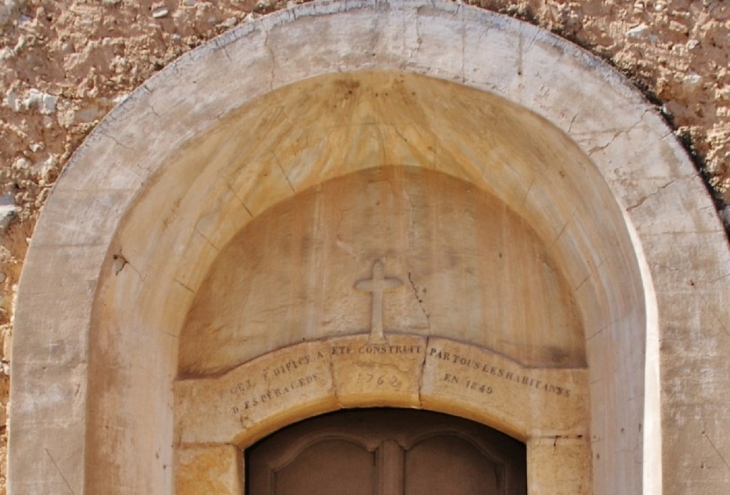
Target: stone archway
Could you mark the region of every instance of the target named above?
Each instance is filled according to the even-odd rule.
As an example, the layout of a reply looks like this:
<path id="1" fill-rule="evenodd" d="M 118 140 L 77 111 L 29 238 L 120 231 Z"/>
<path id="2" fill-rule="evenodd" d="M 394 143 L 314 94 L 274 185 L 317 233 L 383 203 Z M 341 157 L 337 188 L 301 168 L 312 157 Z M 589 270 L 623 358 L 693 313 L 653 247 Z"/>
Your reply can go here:
<path id="1" fill-rule="evenodd" d="M 578 49 L 531 26 L 451 3 L 312 3 L 244 25 L 178 61 L 139 89 L 102 124 L 80 149 L 56 187 L 35 233 L 19 292 L 14 355 L 10 475 L 11 491 L 173 493 L 174 399 L 172 383 L 178 374 L 179 336 L 189 309 L 220 251 L 257 216 L 296 193 L 347 174 L 386 165 L 419 167 L 450 175 L 494 196 L 529 224 L 557 264 L 581 316 L 590 383 L 590 427 L 594 493 L 660 493 L 662 477 L 658 347 L 659 322 L 670 320 L 676 299 L 721 315 L 718 295 L 701 287 L 677 293 L 676 280 L 725 282 L 709 275 L 727 264 L 728 254 L 722 228 L 689 161 L 654 111 L 615 73 Z M 421 112 L 391 114 L 374 91 L 361 94 L 351 124 L 297 129 L 295 123 L 309 118 L 303 107 L 319 113 L 314 123 L 335 119 L 346 104 L 345 94 L 399 80 L 412 91 L 400 93 L 401 108 Z M 667 460 L 677 458 L 700 423 L 690 421 L 688 429 L 674 432 L 664 448 Z M 693 260 L 678 259 L 668 245 L 704 246 Z M 276 348 L 263 340 L 245 349 L 250 359 Z M 709 388 L 697 391 L 687 405 L 718 395 Z M 707 350 L 719 367 L 726 344 Z M 710 411 L 714 434 L 728 420 Z M 448 38 L 464 41 L 445 57 Z M 663 379 L 665 390 L 678 372 L 669 368 Z M 48 388 L 42 402 L 25 392 Z M 304 340 L 328 337 L 315 328 Z M 433 153 L 426 155 L 432 135 L 439 139 Z M 278 154 L 276 150 L 291 144 L 298 152 Z M 666 472 L 670 482 L 683 471 Z M 675 428 L 676 416 L 665 416 Z"/>

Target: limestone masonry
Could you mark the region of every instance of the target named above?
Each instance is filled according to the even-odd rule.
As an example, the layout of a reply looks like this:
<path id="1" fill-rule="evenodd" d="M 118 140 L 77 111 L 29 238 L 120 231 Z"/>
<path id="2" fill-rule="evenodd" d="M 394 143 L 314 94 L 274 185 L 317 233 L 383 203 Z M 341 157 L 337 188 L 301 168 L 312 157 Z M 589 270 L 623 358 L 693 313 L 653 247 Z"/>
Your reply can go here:
<path id="1" fill-rule="evenodd" d="M 188 379 L 177 383 L 176 401 L 192 395 L 222 397 L 225 401 L 199 401 L 190 406 L 177 405 L 180 415 L 175 427 L 184 444 L 217 440 L 304 397 L 311 402 L 358 406 L 377 396 L 386 404 L 402 405 L 406 395 L 414 408 L 447 399 L 457 404 L 488 395 L 501 397 L 517 409 L 542 400 L 556 417 L 566 411 L 587 412 L 588 388 L 581 326 L 571 309 L 566 281 L 558 277 L 523 287 L 528 300 L 546 301 L 546 310 L 535 303 L 536 320 L 552 318 L 563 331 L 551 355 L 532 352 L 504 339 L 477 344 L 500 352 L 491 353 L 453 341 L 427 338 L 432 325 L 448 324 L 448 314 L 427 311 L 417 279 L 402 266 L 383 264 L 373 255 L 366 270 L 347 264 L 353 247 L 338 237 L 330 239 L 342 261 L 331 277 L 344 280 L 356 270 L 366 278 L 341 284 L 352 293 L 312 295 L 308 302 L 338 325 L 351 325 L 353 331 L 365 331 L 373 320 L 372 336 L 342 337 L 325 327 L 319 341 L 298 344 L 284 355 L 254 353 L 249 342 L 223 347 L 216 339 L 235 342 L 235 329 L 244 327 L 263 340 L 267 330 L 261 322 L 278 311 L 273 299 L 285 291 L 288 281 L 271 282 L 266 291 L 239 285 L 260 301 L 258 312 L 225 313 L 238 324 L 220 332 L 207 328 L 226 298 L 212 291 L 196 296 L 184 326 L 178 373 Z M 150 77 L 187 52 L 238 25 L 304 2 L 267 0 L 0 0 L 0 357 L 0 495 L 5 495 L 9 385 L 15 294 L 28 245 L 41 209 L 64 167 L 84 139 L 105 116 Z M 730 60 L 730 3 L 726 0 L 582 0 L 478 0 L 465 3 L 525 20 L 569 39 L 615 66 L 649 98 L 693 157 L 711 191 L 726 229 L 730 229 Z M 273 214 L 302 215 L 320 205 L 306 195 L 296 203 L 280 202 L 245 230 L 246 235 L 261 238 L 281 230 Z M 249 274 L 224 257 L 243 256 L 233 241 L 210 272 L 209 285 L 232 274 L 246 281 Z M 551 428 L 582 438 L 570 448 L 582 455 L 589 428 L 580 413 Z M 384 291 L 398 288 L 384 297 L 405 316 L 403 334 L 385 343 L 382 332 L 390 332 L 389 306 L 375 310 Z M 262 244 L 245 252 L 276 275 L 282 243 L 273 250 Z M 670 259 L 698 256 L 696 244 L 665 246 L 647 241 L 647 249 L 664 253 Z M 531 244 L 538 234 L 521 225 L 517 235 L 549 270 L 557 262 Z M 467 306 L 464 293 L 442 291 L 434 281 L 430 297 Z M 693 315 L 715 315 L 712 324 L 693 322 L 707 327 L 726 320 L 713 305 L 698 303 Z M 370 360 L 386 362 L 394 357 L 405 366 L 388 368 L 384 374 L 369 373 Z M 219 417 L 218 438 L 195 422 L 204 416 Z M 511 337 L 533 324 L 513 321 L 514 328 L 496 329 Z M 371 227 L 363 223 L 342 226 L 342 231 L 355 236 Z M 479 325 L 449 330 L 477 340 Z M 343 301 L 349 312 L 326 306 L 327 297 Z M 181 464 L 197 457 L 192 446 L 177 458 Z M 394 208 L 404 212 L 415 211 L 412 204 L 401 199 Z M 255 427 L 263 429 L 283 424 L 278 416 Z M 120 252 L 114 269 L 118 275 L 128 263 Z M 682 355 L 678 342 L 669 338 L 663 346 Z M 294 127 L 279 143 L 294 146 Z M 676 406 L 676 428 L 685 420 L 681 407 Z M 240 369 L 240 357 L 247 351 L 253 360 Z M 321 197 L 330 197 L 342 202 L 325 184 Z M 654 225 L 647 220 L 643 234 L 667 233 L 670 229 L 647 233 Z M 669 275 L 658 284 L 682 286 Z M 488 299 L 490 294 L 469 289 L 463 292 Z M 338 210 L 322 213 L 334 225 Z M 561 370 L 528 369 L 556 363 Z M 225 353 L 240 344 L 236 359 Z M 216 445 L 233 462 L 236 454 Z M 578 465 L 576 472 L 590 472 L 590 466 Z M 691 369 L 692 376 L 701 377 L 703 369 Z M 477 323 L 494 323 L 480 314 Z M 538 270 L 526 264 L 515 271 Z M 459 216 L 447 223 L 456 230 Z M 503 411 L 488 412 L 499 421 Z M 685 469 L 692 461 L 676 459 Z M 428 262 L 449 263 L 434 256 Z M 501 355 L 512 355 L 516 361 L 506 361 Z M 640 207 L 645 197 L 626 210 Z M 295 102 L 298 95 L 282 93 Z"/>

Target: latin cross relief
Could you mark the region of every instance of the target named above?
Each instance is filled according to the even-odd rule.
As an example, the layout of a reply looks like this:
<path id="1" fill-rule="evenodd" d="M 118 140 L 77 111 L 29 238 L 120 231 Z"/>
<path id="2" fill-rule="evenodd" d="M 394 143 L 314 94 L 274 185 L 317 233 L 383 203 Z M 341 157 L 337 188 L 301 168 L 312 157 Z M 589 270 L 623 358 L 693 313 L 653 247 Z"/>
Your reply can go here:
<path id="1" fill-rule="evenodd" d="M 369 340 L 369 344 L 380 344 L 387 343 L 383 329 L 383 316 L 384 310 L 383 305 L 384 291 L 391 291 L 399 287 L 404 284 L 400 279 L 392 277 L 386 277 L 383 262 L 377 259 L 373 266 L 371 279 L 365 279 L 357 281 L 354 287 L 359 290 L 372 293 L 372 305 L 371 330 Z"/>

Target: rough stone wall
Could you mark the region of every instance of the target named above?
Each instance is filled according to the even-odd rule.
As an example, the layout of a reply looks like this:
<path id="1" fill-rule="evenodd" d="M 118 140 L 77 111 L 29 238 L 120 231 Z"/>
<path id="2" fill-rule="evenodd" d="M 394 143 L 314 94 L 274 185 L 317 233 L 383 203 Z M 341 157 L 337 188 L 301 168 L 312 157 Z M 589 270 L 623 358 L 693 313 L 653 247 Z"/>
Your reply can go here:
<path id="1" fill-rule="evenodd" d="M 0 0 L 0 338 L 2 342 L 2 369 L 0 373 L 0 467 L 0 494 L 5 493 L 5 405 L 8 400 L 9 347 L 14 290 L 38 213 L 60 171 L 80 142 L 108 111 L 147 78 L 181 54 L 241 22 L 287 5 L 273 0 L 162 0 Z M 664 0 L 631 2 L 611 0 L 560 1 L 556 0 L 475 0 L 479 6 L 529 20 L 574 41 L 611 62 L 634 81 L 662 110 L 684 143 L 693 150 L 727 224 L 730 222 L 730 170 L 730 3 L 725 0 Z"/>

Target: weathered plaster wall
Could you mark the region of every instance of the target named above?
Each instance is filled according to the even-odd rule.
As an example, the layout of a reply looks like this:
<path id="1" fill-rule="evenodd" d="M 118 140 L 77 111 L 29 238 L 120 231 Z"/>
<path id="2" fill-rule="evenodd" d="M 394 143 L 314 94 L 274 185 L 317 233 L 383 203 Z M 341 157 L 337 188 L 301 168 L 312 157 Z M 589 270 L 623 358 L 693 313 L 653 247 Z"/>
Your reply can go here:
<path id="1" fill-rule="evenodd" d="M 182 53 L 249 17 L 287 6 L 270 0 L 223 0 L 215 2 L 196 0 L 167 0 L 163 2 L 115 0 L 0 0 L 0 198 L 0 317 L 3 357 L 0 401 L 4 405 L 8 399 L 7 377 L 13 294 L 27 246 L 39 210 L 64 164 L 90 129 L 120 100 L 149 76 Z M 720 197 L 730 201 L 730 5 L 722 0 L 676 0 L 648 2 L 521 0 L 487 0 L 479 2 L 484 8 L 510 13 L 562 33 L 610 60 L 660 99 L 665 113 L 673 118 L 678 134 L 691 138 L 693 145 L 706 163 L 705 173 Z M 0 493 L 4 493 L 4 447 L 0 447 Z M 5 423 L 4 407 L 0 407 L 0 425 Z M 0 445 L 4 445 L 4 425 L 0 434 Z M 723 210 L 726 221 L 730 220 L 730 210 Z"/>

